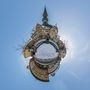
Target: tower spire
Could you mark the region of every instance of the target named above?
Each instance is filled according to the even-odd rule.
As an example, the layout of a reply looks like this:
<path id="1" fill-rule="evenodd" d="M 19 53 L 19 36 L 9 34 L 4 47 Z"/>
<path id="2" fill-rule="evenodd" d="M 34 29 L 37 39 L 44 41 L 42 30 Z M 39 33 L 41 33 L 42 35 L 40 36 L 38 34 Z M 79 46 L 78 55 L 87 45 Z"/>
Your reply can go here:
<path id="1" fill-rule="evenodd" d="M 42 24 L 46 26 L 48 23 L 48 15 L 47 10 L 45 5 L 44 9 L 42 22 L 44 23 Z"/>

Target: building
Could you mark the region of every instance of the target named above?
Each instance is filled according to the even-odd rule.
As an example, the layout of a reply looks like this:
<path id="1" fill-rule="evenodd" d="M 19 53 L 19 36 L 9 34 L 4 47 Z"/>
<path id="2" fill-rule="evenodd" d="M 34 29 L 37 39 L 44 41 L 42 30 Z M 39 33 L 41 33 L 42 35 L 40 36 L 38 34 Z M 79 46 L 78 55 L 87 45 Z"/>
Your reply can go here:
<path id="1" fill-rule="evenodd" d="M 45 82 L 49 81 L 49 76 L 51 76 L 49 75 L 54 76 L 56 72 L 59 69 L 60 65 L 60 61 L 63 60 L 61 59 L 65 57 L 66 53 L 66 49 L 65 45 L 60 39 L 58 33 L 58 27 L 53 25 L 48 24 L 48 14 L 45 6 L 44 10 L 42 22 L 44 23 L 40 24 L 37 24 L 35 29 L 32 34 L 31 39 L 29 39 L 29 40 L 24 47 L 23 52 L 23 54 L 25 58 L 29 57 L 33 57 L 32 58 L 31 60 L 30 58 L 29 65 L 27 66 L 29 70 L 30 70 L 34 77 L 38 79 L 38 80 L 45 81 Z"/>

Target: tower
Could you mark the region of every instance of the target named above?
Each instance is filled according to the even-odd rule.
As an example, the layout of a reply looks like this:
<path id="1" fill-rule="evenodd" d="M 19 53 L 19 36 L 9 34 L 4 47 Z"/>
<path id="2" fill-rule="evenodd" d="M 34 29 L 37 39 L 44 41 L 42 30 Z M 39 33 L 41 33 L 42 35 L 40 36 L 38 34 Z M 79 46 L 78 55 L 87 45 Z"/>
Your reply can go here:
<path id="1" fill-rule="evenodd" d="M 47 25 L 48 23 L 48 14 L 45 6 L 44 10 L 42 22 L 43 22 L 43 25 Z"/>
<path id="2" fill-rule="evenodd" d="M 33 57 L 29 60 L 29 65 L 27 66 L 29 70 L 30 70 L 34 77 L 38 79 L 38 80 L 45 81 L 45 82 L 49 81 L 49 76 L 51 76 L 49 75 L 54 76 L 57 70 L 59 69 L 60 63 L 63 57 L 64 58 L 66 54 L 66 49 L 65 45 L 60 39 L 58 33 L 58 27 L 53 25 L 48 24 L 48 14 L 45 6 L 42 20 L 42 24 L 37 24 L 33 33 L 31 37 L 24 47 L 23 52 L 23 54 L 25 58 L 29 57 Z"/>

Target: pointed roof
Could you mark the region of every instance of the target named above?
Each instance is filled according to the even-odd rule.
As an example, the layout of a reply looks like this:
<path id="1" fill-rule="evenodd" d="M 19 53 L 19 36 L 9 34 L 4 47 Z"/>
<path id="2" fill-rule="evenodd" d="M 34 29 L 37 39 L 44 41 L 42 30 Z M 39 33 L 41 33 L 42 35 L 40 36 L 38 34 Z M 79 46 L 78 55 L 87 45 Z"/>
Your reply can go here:
<path id="1" fill-rule="evenodd" d="M 43 17 L 47 17 L 48 15 L 47 11 L 46 6 L 44 8 Z"/>
<path id="2" fill-rule="evenodd" d="M 42 18 L 43 25 L 47 25 L 48 23 L 48 14 L 46 8 L 46 6 L 45 6 L 43 14 L 43 20 Z"/>

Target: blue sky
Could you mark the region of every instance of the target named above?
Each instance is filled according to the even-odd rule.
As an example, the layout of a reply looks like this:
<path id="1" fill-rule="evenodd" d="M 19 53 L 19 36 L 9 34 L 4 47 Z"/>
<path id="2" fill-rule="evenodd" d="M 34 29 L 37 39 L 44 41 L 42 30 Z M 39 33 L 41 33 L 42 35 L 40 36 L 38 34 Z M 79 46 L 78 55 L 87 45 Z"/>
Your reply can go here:
<path id="1" fill-rule="evenodd" d="M 0 90 L 51 90 L 90 90 L 90 39 L 90 24 L 90 1 L 88 0 L 1 0 L 0 3 L 0 54 Z M 60 35 L 62 39 L 64 39 L 67 46 L 68 53 L 65 59 L 61 61 L 61 66 L 59 70 L 56 74 L 55 77 L 51 78 L 51 82 L 45 83 L 41 82 L 35 79 L 30 72 L 26 68 L 26 64 L 25 60 L 22 55 L 22 49 L 16 50 L 19 48 L 24 45 L 26 41 L 30 38 L 32 30 L 35 26 L 37 23 L 41 23 L 43 10 L 45 4 L 46 4 L 49 16 L 49 23 L 55 25 L 56 23 L 59 29 L 59 35 Z"/>

